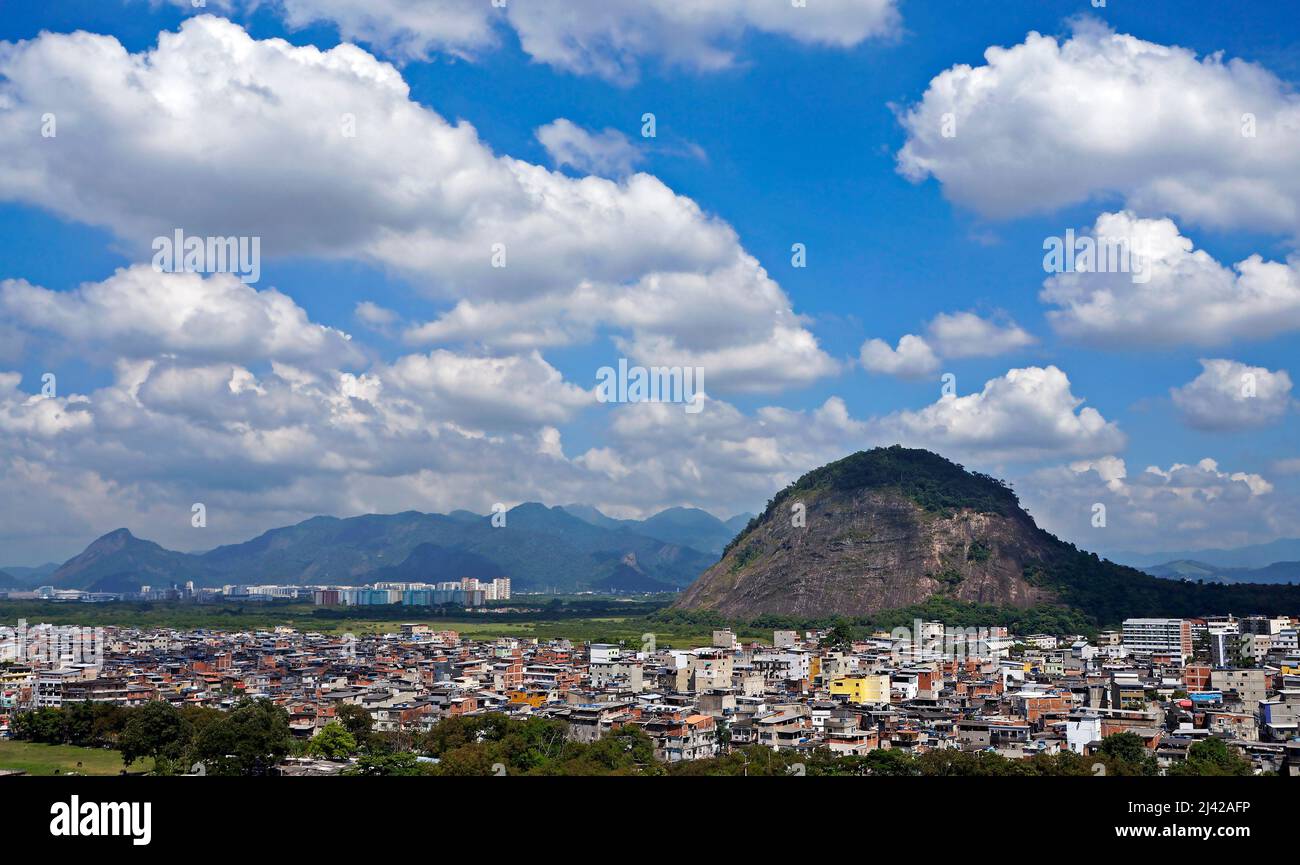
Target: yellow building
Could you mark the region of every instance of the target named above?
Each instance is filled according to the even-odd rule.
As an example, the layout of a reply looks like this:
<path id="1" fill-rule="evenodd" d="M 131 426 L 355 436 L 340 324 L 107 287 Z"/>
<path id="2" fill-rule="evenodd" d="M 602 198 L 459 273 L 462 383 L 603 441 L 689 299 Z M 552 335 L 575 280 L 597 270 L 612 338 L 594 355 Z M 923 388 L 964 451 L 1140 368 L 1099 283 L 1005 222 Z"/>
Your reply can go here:
<path id="1" fill-rule="evenodd" d="M 534 708 L 538 708 L 547 701 L 547 692 L 543 691 L 535 691 L 513 690 L 508 695 L 508 702 L 515 704 L 527 704 Z"/>
<path id="2" fill-rule="evenodd" d="M 836 678 L 831 682 L 830 691 L 832 697 L 846 697 L 849 702 L 857 704 L 888 704 L 890 700 L 890 683 L 889 676 L 885 674 L 869 674 L 865 675 L 853 675 Z"/>

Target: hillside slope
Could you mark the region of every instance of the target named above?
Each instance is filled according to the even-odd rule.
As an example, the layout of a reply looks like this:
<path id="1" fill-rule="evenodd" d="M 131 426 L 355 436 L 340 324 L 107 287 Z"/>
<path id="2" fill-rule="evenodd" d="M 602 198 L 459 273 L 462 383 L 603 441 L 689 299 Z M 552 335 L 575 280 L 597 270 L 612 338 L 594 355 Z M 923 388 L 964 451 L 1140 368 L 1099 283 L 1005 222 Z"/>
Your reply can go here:
<path id="1" fill-rule="evenodd" d="M 1039 529 L 1008 486 L 993 477 L 968 471 L 934 453 L 895 446 L 858 453 L 812 471 L 779 493 L 727 548 L 722 559 L 703 574 L 675 604 L 685 610 L 714 610 L 734 619 L 771 613 L 805 617 L 856 616 L 917 604 L 936 596 L 960 601 L 1022 608 L 1043 604 L 1065 604 L 1079 609 L 1099 622 L 1113 623 L 1127 616 L 1300 611 L 1300 587 L 1201 585 L 1160 579 L 1098 558 Z M 803 508 L 804 526 L 796 525 L 797 507 Z"/>

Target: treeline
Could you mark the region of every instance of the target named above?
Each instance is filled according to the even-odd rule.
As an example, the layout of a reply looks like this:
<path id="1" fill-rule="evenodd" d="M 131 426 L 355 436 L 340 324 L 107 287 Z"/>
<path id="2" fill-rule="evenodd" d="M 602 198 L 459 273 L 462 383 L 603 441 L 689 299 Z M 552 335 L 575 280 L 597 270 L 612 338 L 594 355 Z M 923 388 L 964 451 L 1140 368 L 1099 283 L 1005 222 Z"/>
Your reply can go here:
<path id="1" fill-rule="evenodd" d="M 471 612 L 474 622 L 509 623 L 548 621 L 563 621 L 616 615 L 633 617 L 647 614 L 659 609 L 671 600 L 670 595 L 652 600 L 626 601 L 593 598 L 573 599 L 553 598 L 544 602 L 536 598 L 514 598 L 510 601 L 490 602 L 493 607 L 518 608 L 499 612 Z M 429 621 L 440 619 L 464 621 L 467 615 L 466 608 L 453 604 L 432 606 L 377 605 L 326 607 L 314 607 L 311 614 L 314 619 L 325 620 Z"/>
<path id="2" fill-rule="evenodd" d="M 1300 586 L 1264 584 L 1222 584 L 1158 578 L 1133 568 L 1116 564 L 1043 533 L 1058 545 L 1059 552 L 1051 562 L 1026 575 L 1027 579 L 1057 589 L 1063 603 L 1086 611 L 1096 622 L 1111 626 L 1119 625 L 1125 618 L 1142 616 L 1181 617 L 1234 614 L 1294 615 L 1300 612 Z"/>
<path id="3" fill-rule="evenodd" d="M 14 714 L 11 719 L 11 734 L 17 739 L 48 744 L 62 744 L 115 749 L 121 754 L 125 768 L 143 759 L 154 774 L 178 774 L 191 771 L 195 764 L 202 764 L 205 775 L 262 775 L 295 749 L 286 711 L 267 699 L 244 699 L 228 711 L 196 706 L 176 707 L 165 701 L 151 701 L 137 707 L 123 707 L 97 702 L 79 702 Z"/>
<path id="4" fill-rule="evenodd" d="M 561 720 L 536 717 L 517 720 L 497 713 L 479 716 L 443 719 L 421 738 L 416 747 L 439 762 L 428 770 L 428 774 L 457 776 L 506 774 L 510 775 L 579 776 L 661 774 L 663 765 L 655 761 L 653 741 L 637 726 L 625 726 L 591 743 L 571 741 L 568 737 L 568 724 Z"/>
<path id="5" fill-rule="evenodd" d="M 863 637 L 875 631 L 912 626 L 915 620 L 940 621 L 954 627 L 1006 627 L 1016 633 L 1077 634 L 1091 636 L 1097 633 L 1097 623 L 1079 610 L 1043 605 L 1026 609 L 964 602 L 935 595 L 922 604 L 855 617 L 821 617 L 807 618 L 776 614 L 764 614 L 748 619 L 729 619 L 714 611 L 700 610 L 663 609 L 648 616 L 646 621 L 670 627 L 688 627 L 731 628 L 736 631 L 809 630 L 848 628 L 855 637 Z"/>
<path id="6" fill-rule="evenodd" d="M 775 776 L 802 775 L 814 776 L 941 777 L 972 776 L 986 777 L 1115 776 L 1153 776 L 1161 774 L 1154 757 L 1144 751 L 1141 738 L 1127 732 L 1107 737 L 1097 754 L 1084 756 L 1068 751 L 1014 760 L 990 751 L 931 750 L 917 755 L 901 750 L 876 750 L 861 756 L 837 755 L 822 747 L 805 756 L 786 751 L 776 752 L 761 746 L 748 746 L 717 758 L 672 764 L 667 774 L 692 776 L 759 775 Z M 1169 769 L 1168 775 L 1252 775 L 1251 762 L 1232 751 L 1222 740 L 1212 739 L 1193 744 L 1188 760 Z"/>
<path id="7" fill-rule="evenodd" d="M 311 616 L 312 604 L 288 599 L 274 599 L 263 601 L 237 601 L 227 599 L 209 603 L 190 601 L 116 601 L 91 603 L 45 600 L 0 600 L 0 618 L 10 621 L 18 619 L 62 625 L 152 628 L 169 628 L 181 630 L 211 629 L 218 630 L 269 629 Z"/>
<path id="8" fill-rule="evenodd" d="M 1155 760 L 1134 733 L 1107 736 L 1095 755 L 1084 757 L 1068 751 L 1013 760 L 991 752 L 933 750 L 917 755 L 899 750 L 877 750 L 861 756 L 837 755 L 822 747 L 804 755 L 751 744 L 714 758 L 665 764 L 654 757 L 654 743 L 639 726 L 627 725 L 591 743 L 570 740 L 566 721 L 537 717 L 518 719 L 495 713 L 443 719 L 421 734 L 373 732 L 369 714 L 358 705 L 339 705 L 336 719 L 306 742 L 292 739 L 286 711 L 267 700 L 243 700 L 228 712 L 200 707 L 175 707 L 161 700 L 128 709 L 100 703 L 77 703 L 15 715 L 11 726 L 16 738 L 45 743 L 116 748 L 128 766 L 140 759 L 151 760 L 153 774 L 189 773 L 198 762 L 208 775 L 263 775 L 290 754 L 350 763 L 342 774 L 360 776 L 456 776 L 501 775 L 562 776 L 648 775 L 863 776 L 1132 776 L 1161 774 Z M 1186 761 L 1168 770 L 1170 775 L 1251 775 L 1252 765 L 1218 738 L 1192 744 Z M 727 740 L 726 728 L 719 728 L 719 745 Z"/>
<path id="9" fill-rule="evenodd" d="M 536 717 L 519 720 L 494 713 L 481 716 L 443 719 L 411 744 L 416 751 L 440 761 L 420 767 L 418 774 L 455 776 L 478 775 L 580 776 L 619 775 L 694 776 L 788 776 L 793 775 L 911 777 L 952 776 L 1153 776 L 1161 774 L 1154 756 L 1145 749 L 1142 738 L 1127 732 L 1106 737 L 1096 754 L 1085 757 L 1070 751 L 1015 760 L 990 752 L 934 750 L 917 755 L 901 750 L 877 750 L 861 756 L 837 755 L 822 747 L 804 755 L 751 744 L 715 758 L 667 763 L 655 760 L 653 741 L 638 727 L 627 725 L 592 743 L 568 741 L 566 722 Z M 1172 775 L 1251 775 L 1253 765 L 1217 738 L 1193 744 L 1187 760 L 1167 771 Z M 395 774 L 353 769 L 353 774 Z M 726 741 L 726 731 L 720 730 L 719 742 Z"/>

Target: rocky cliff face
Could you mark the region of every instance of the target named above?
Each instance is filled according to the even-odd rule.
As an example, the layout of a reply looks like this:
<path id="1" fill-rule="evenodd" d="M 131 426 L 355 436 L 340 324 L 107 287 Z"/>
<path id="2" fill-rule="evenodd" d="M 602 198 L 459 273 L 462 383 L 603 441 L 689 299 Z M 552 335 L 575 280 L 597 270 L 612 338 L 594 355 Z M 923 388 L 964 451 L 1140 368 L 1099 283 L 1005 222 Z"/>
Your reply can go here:
<path id="1" fill-rule="evenodd" d="M 684 593 L 677 605 L 687 609 L 712 609 L 734 618 L 747 618 L 764 612 L 800 616 L 857 615 L 920 603 L 935 594 L 978 603 L 1026 607 L 1056 600 L 1051 590 L 1029 584 L 1024 574 L 1025 563 L 1046 557 L 1050 552 L 1024 513 L 1005 515 L 964 508 L 929 511 L 896 489 L 796 490 L 739 537 L 725 555 Z M 797 525 L 801 505 L 804 526 Z"/>
<path id="2" fill-rule="evenodd" d="M 1115 625 L 1128 616 L 1197 616 L 1257 611 L 1291 615 L 1300 612 L 1300 586 L 1204 584 L 1162 579 L 1101 559 L 1038 528 L 1008 485 L 990 476 L 968 471 L 934 453 L 895 446 L 861 452 L 814 470 L 775 495 L 761 516 L 755 518 L 727 547 L 722 558 L 685 591 L 675 606 L 689 610 L 714 610 L 736 620 L 774 613 L 811 619 L 867 616 L 880 610 L 920 604 L 933 597 L 1005 607 L 1024 608 L 1046 603 L 1073 607 L 1103 625 Z"/>

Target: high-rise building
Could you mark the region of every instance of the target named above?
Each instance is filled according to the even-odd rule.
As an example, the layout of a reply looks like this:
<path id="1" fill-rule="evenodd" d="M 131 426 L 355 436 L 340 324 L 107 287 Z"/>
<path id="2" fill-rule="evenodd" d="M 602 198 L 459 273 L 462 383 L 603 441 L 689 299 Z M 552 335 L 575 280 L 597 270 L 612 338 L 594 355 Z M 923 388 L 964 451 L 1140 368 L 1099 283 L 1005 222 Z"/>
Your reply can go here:
<path id="1" fill-rule="evenodd" d="M 507 578 L 497 578 L 489 582 L 483 582 L 478 585 L 484 592 L 485 600 L 492 601 L 510 600 L 510 580 Z"/>
<path id="2" fill-rule="evenodd" d="M 1192 639 L 1190 622 L 1183 619 L 1143 618 L 1134 618 L 1123 621 L 1123 646 L 1128 653 L 1141 655 L 1166 654 L 1178 656 L 1184 661 L 1192 655 Z"/>

